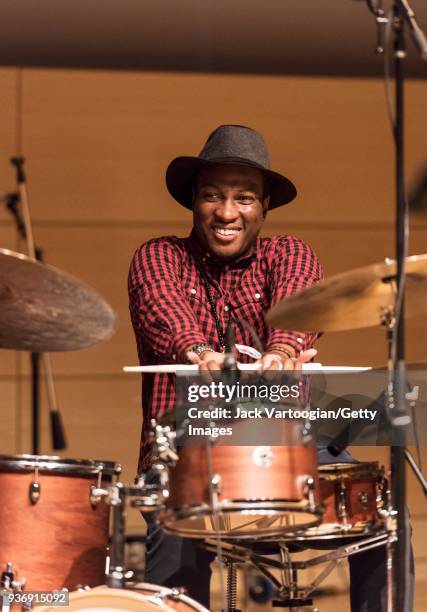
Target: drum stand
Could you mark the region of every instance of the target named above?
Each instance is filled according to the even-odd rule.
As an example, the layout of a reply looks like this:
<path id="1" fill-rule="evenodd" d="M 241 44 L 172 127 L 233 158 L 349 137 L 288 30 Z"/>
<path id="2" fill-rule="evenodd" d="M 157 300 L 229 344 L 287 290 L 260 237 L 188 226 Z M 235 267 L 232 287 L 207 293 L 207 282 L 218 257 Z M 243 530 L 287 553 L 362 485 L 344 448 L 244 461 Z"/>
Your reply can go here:
<path id="1" fill-rule="evenodd" d="M 383 546 L 390 548 L 396 540 L 396 533 L 386 531 L 377 535 L 363 539 L 357 542 L 341 546 L 333 551 L 322 554 L 307 560 L 294 560 L 291 553 L 295 551 L 295 542 L 278 542 L 280 559 L 275 559 L 270 556 L 258 554 L 249 548 L 228 542 L 221 542 L 222 555 L 221 559 L 227 566 L 227 608 L 221 612 L 239 612 L 236 607 L 237 578 L 236 571 L 236 564 L 243 564 L 251 566 L 256 569 L 268 579 L 276 589 L 278 596 L 272 602 L 272 608 L 283 608 L 295 612 L 308 606 L 312 606 L 312 612 L 317 612 L 319 608 L 313 608 L 313 602 L 312 593 L 321 583 L 342 561 L 350 556 Z M 299 572 L 321 564 L 327 564 L 309 584 L 303 587 L 298 585 Z M 217 552 L 217 540 L 206 540 L 205 546 L 208 551 Z M 301 543 L 301 548 L 298 552 L 309 549 L 309 543 Z M 280 578 L 272 572 L 279 572 Z"/>
<path id="2" fill-rule="evenodd" d="M 133 507 L 146 512 L 159 510 L 168 496 L 168 467 L 174 464 L 178 458 L 174 450 L 175 433 L 168 426 L 162 427 L 152 420 L 153 434 L 153 445 L 156 458 L 152 468 L 158 474 L 158 482 L 154 484 L 147 484 L 143 474 L 138 478 L 138 482 L 134 485 L 126 485 L 119 482 L 105 489 L 99 488 L 92 490 L 91 496 L 99 501 L 102 499 L 113 508 L 113 517 L 111 543 L 111 552 L 106 571 L 106 586 L 113 588 L 125 588 L 126 581 L 133 577 L 133 572 L 126 571 L 125 564 L 126 507 L 128 503 Z"/>

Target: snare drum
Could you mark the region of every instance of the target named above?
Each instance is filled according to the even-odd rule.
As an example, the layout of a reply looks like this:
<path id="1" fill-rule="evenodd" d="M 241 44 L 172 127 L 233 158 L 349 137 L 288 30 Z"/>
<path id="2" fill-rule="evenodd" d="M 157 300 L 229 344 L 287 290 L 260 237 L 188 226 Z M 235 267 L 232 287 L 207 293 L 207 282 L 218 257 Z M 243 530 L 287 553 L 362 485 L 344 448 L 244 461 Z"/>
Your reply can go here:
<path id="1" fill-rule="evenodd" d="M 93 488 L 108 485 L 121 470 L 119 464 L 103 461 L 64 459 L 59 457 L 24 455 L 11 456 L 0 456 L 0 489 L 2 493 L 2 503 L 0 507 L 0 567 L 2 572 L 10 561 L 17 580 L 26 579 L 25 590 L 52 590 L 65 587 L 72 591 L 80 585 L 96 586 L 104 582 L 106 550 L 108 543 L 109 507 L 91 494 Z"/>
<path id="2" fill-rule="evenodd" d="M 311 539 L 325 541 L 337 538 L 357 538 L 375 534 L 384 526 L 380 515 L 381 509 L 385 507 L 387 484 L 383 469 L 378 462 L 363 462 L 354 464 L 335 464 L 319 466 L 319 485 L 320 499 L 325 508 L 323 522 L 319 526 L 309 529 L 300 539 Z"/>
<path id="3" fill-rule="evenodd" d="M 129 583 L 124 590 L 105 587 L 100 587 L 90 590 L 74 592 L 70 594 L 68 609 L 72 611 L 83 610 L 87 612 L 99 609 L 110 612 L 141 612 L 171 612 L 175 611 L 184 612 L 209 612 L 208 610 L 178 590 L 145 583 Z M 37 608 L 42 612 L 57 612 L 57 607 L 48 607 Z"/>
<path id="4" fill-rule="evenodd" d="M 179 460 L 170 473 L 170 496 L 161 519 L 166 530 L 185 537 L 208 538 L 216 534 L 228 539 L 249 540 L 294 534 L 320 523 L 322 514 L 321 506 L 317 502 L 317 454 L 315 445 L 301 446 L 301 424 L 297 421 L 282 421 L 290 445 L 281 446 L 184 446 L 179 449 Z"/>

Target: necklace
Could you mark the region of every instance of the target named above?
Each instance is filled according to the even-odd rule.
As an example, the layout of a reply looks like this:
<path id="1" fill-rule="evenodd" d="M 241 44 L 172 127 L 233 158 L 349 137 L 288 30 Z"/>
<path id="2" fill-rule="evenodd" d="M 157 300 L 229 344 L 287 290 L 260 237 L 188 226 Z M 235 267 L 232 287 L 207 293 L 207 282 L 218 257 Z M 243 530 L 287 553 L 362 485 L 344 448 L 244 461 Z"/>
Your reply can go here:
<path id="1" fill-rule="evenodd" d="M 225 342 L 224 337 L 219 319 L 216 311 L 216 307 L 213 299 L 211 289 L 211 285 L 202 264 L 197 255 L 193 253 L 194 258 L 198 269 L 201 275 L 206 291 L 212 314 L 214 318 L 216 328 L 218 336 L 219 342 L 224 352 L 225 350 Z"/>

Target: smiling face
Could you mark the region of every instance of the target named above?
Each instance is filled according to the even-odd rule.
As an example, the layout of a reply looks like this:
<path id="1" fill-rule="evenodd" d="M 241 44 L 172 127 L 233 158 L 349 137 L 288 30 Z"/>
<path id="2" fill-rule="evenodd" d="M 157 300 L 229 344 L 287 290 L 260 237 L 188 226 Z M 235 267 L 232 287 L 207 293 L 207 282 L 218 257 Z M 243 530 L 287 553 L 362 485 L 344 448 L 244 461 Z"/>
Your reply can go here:
<path id="1" fill-rule="evenodd" d="M 196 185 L 193 209 L 193 224 L 197 235 L 203 246 L 211 253 L 221 260 L 233 260 L 246 253 L 257 238 L 267 212 L 269 198 L 264 196 L 264 183 L 262 174 L 259 170 L 245 166 L 222 164 L 216 164 L 201 171 Z"/>

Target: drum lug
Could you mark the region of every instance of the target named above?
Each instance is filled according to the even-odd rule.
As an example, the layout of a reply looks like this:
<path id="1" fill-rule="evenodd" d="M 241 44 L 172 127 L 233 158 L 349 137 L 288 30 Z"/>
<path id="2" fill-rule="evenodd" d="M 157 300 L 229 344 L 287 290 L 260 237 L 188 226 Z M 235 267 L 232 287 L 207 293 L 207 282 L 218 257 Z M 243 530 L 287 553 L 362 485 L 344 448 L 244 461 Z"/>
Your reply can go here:
<path id="1" fill-rule="evenodd" d="M 169 594 L 172 600 L 177 601 L 179 602 L 182 595 L 185 595 L 187 591 L 184 587 L 174 587 Z"/>
<path id="2" fill-rule="evenodd" d="M 315 481 L 313 477 L 311 476 L 307 476 L 305 483 L 305 495 L 309 503 L 309 510 L 314 511 L 316 507 L 315 496 L 314 498 L 315 488 Z"/>
<path id="3" fill-rule="evenodd" d="M 32 505 L 36 505 L 39 500 L 41 495 L 41 486 L 39 482 L 37 481 L 32 481 L 29 486 L 29 498 Z"/>
<path id="4" fill-rule="evenodd" d="M 29 496 L 30 502 L 33 506 L 34 505 L 39 501 L 41 493 L 41 486 L 38 480 L 38 476 L 39 468 L 36 466 L 34 470 L 34 480 L 30 483 L 29 488 Z"/>
<path id="5" fill-rule="evenodd" d="M 96 506 L 101 502 L 103 498 L 107 498 L 110 494 L 108 490 L 94 485 L 90 486 L 89 496 L 90 502 L 92 506 Z"/>
<path id="6" fill-rule="evenodd" d="M 340 479 L 339 484 L 339 488 L 336 502 L 337 506 L 336 509 L 338 518 L 343 520 L 344 525 L 348 524 L 347 523 L 348 513 L 347 505 L 346 490 L 344 479 Z"/>
<path id="7" fill-rule="evenodd" d="M 103 472 L 102 465 L 100 465 L 99 468 L 97 480 L 97 485 L 90 485 L 89 497 L 91 505 L 94 507 L 100 503 L 103 498 L 107 498 L 109 495 L 109 490 L 102 487 L 102 482 Z"/>
<path id="8" fill-rule="evenodd" d="M 212 478 L 211 479 L 211 492 L 213 505 L 215 508 L 215 506 L 218 502 L 218 497 L 220 496 L 221 492 L 221 486 L 222 480 L 220 475 L 218 474 L 213 474 Z"/>
<path id="9" fill-rule="evenodd" d="M 367 510 L 369 505 L 369 496 L 367 492 L 365 491 L 361 491 L 358 493 L 358 497 L 361 507 L 362 505 L 363 510 Z"/>
<path id="10" fill-rule="evenodd" d="M 5 569 L 0 576 L 0 588 L 2 589 L 4 596 L 6 593 L 17 592 L 21 592 L 25 586 L 26 580 L 25 578 L 19 579 L 20 580 L 15 579 L 15 574 L 12 562 L 8 562 Z"/>

